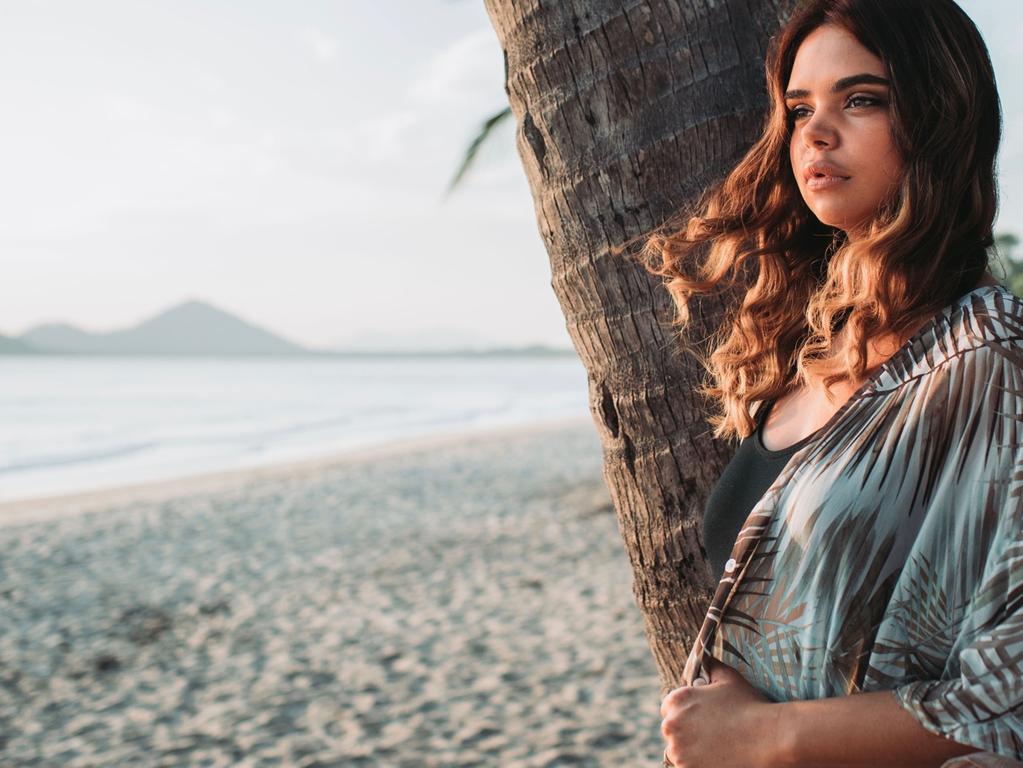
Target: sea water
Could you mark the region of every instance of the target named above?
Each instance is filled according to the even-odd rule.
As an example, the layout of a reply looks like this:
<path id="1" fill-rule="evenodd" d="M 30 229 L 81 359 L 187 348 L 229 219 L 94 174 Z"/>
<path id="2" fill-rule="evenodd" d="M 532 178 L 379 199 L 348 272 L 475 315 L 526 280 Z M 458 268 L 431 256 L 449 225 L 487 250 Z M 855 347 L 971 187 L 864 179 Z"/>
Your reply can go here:
<path id="1" fill-rule="evenodd" d="M 314 458 L 415 437 L 573 418 L 588 415 L 586 373 L 576 357 L 312 358 L 247 358 L 225 359 L 138 357 L 7 356 L 0 358 L 0 501 L 45 496 Z"/>

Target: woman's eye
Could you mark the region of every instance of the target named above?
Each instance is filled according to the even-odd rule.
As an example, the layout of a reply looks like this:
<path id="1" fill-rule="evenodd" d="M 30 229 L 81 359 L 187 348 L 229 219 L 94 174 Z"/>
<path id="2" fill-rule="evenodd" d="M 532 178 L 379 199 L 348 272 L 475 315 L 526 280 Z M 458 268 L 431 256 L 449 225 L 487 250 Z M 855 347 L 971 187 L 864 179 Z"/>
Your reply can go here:
<path id="1" fill-rule="evenodd" d="M 849 106 L 875 106 L 881 104 L 880 100 L 873 97 L 861 95 L 853 95 L 847 102 Z"/>
<path id="2" fill-rule="evenodd" d="M 878 106 L 885 102 L 873 96 L 867 96 L 858 95 L 854 96 L 850 96 L 846 102 L 846 106 L 858 107 L 871 106 Z M 791 121 L 796 121 L 808 117 L 812 110 L 807 106 L 794 106 L 785 113 Z"/>

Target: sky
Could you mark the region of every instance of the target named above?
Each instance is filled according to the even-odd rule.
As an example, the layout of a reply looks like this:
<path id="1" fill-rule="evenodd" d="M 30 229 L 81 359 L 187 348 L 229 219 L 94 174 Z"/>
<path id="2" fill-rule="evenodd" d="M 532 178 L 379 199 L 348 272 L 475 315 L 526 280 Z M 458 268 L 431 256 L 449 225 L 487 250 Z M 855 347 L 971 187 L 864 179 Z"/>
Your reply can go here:
<path id="1" fill-rule="evenodd" d="M 250 0 L 234 3 L 191 0 L 6 0 L 0 34 L 0 248 L 5 266 L 0 288 L 0 334 L 15 335 L 43 322 L 69 322 L 92 332 L 125 328 L 185 300 L 201 299 L 312 348 L 346 346 L 354 339 L 401 342 L 570 346 L 510 121 L 491 137 L 460 189 L 445 199 L 444 190 L 483 120 L 506 106 L 501 49 L 481 0 Z M 1010 0 L 960 0 L 984 34 L 994 61 L 1006 119 L 1000 163 L 1002 204 L 997 230 L 1023 232 L 1023 4 Z"/>

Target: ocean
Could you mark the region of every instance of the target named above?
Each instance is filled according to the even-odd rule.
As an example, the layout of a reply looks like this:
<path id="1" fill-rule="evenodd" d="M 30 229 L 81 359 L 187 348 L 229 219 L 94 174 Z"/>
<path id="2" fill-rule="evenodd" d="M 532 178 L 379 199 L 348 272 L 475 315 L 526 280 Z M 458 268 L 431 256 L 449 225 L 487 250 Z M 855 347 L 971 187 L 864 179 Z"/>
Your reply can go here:
<path id="1" fill-rule="evenodd" d="M 439 358 L 338 359 L 46 357 L 7 356 L 0 358 L 0 501 L 62 494 L 321 457 L 409 438 L 588 416 L 586 371 L 576 358 Z"/>

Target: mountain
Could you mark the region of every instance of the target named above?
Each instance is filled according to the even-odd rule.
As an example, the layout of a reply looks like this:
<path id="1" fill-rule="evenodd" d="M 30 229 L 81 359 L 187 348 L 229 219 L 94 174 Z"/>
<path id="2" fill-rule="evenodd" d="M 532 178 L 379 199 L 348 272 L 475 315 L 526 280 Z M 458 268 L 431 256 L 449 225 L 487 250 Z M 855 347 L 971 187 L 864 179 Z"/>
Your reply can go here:
<path id="1" fill-rule="evenodd" d="M 477 334 L 448 326 L 411 327 L 405 333 L 393 333 L 374 330 L 369 330 L 350 334 L 331 345 L 331 351 L 346 352 L 400 353 L 405 352 L 437 352 L 455 350 L 482 350 L 497 346 Z"/>
<path id="2" fill-rule="evenodd" d="M 230 356 L 235 355 L 305 355 L 310 351 L 204 302 L 192 300 L 173 307 L 131 328 L 103 333 L 87 332 L 66 324 L 48 324 L 35 327 L 20 336 L 18 340 L 44 352 L 69 354 Z"/>
<path id="3" fill-rule="evenodd" d="M 325 354 L 347 356 L 509 356 L 571 356 L 577 353 L 570 347 L 559 348 L 541 344 L 533 344 L 515 347 L 498 344 L 470 331 L 450 326 L 429 326 L 410 329 L 402 333 L 393 333 L 378 331 L 365 331 L 349 335 L 342 340 L 337 341 Z"/>
<path id="4" fill-rule="evenodd" d="M 5 354 L 38 354 L 39 351 L 21 340 L 2 335 L 0 335 L 0 355 Z"/>
<path id="5" fill-rule="evenodd" d="M 577 354 L 574 349 L 553 347 L 535 344 L 520 347 L 460 348 L 420 349 L 368 349 L 319 351 L 315 354 L 322 356 L 352 359 L 371 358 L 487 358 L 524 357 L 528 358 L 547 357 L 562 358 L 567 357 L 576 358 Z"/>
<path id="6" fill-rule="evenodd" d="M 65 323 L 51 323 L 37 326 L 15 338 L 0 337 L 0 354 L 145 355 L 218 356 L 245 356 L 390 357 L 562 357 L 576 355 L 572 349 L 535 345 L 518 347 L 498 346 L 470 333 L 453 328 L 437 327 L 413 329 L 407 334 L 389 334 L 366 332 L 350 336 L 342 347 L 330 350 L 313 350 L 302 347 L 204 302 L 192 300 L 173 307 L 131 328 L 103 333 L 88 332 Z"/>
<path id="7" fill-rule="evenodd" d="M 38 326 L 24 333 L 14 341 L 29 345 L 42 351 L 50 351 L 77 350 L 86 347 L 90 342 L 92 335 L 67 324 L 53 323 Z"/>

